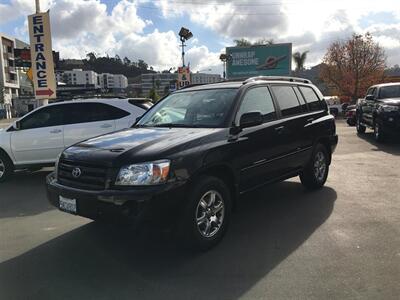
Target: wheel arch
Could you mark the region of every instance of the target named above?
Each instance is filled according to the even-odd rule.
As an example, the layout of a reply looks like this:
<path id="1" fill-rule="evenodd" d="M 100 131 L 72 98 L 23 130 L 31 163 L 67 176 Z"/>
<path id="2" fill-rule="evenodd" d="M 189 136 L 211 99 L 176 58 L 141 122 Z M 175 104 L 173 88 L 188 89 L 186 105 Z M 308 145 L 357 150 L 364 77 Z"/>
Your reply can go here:
<path id="1" fill-rule="evenodd" d="M 203 167 L 203 168 L 195 173 L 189 180 L 189 186 L 196 182 L 197 179 L 202 176 L 214 176 L 222 180 L 227 185 L 231 195 L 232 205 L 233 210 L 236 210 L 239 192 L 238 191 L 238 182 L 237 177 L 235 173 L 231 167 L 225 164 L 215 164 L 217 165 L 207 166 Z"/>
<path id="2" fill-rule="evenodd" d="M 315 144 L 314 147 L 315 149 L 316 145 L 321 144 L 326 148 L 328 155 L 328 164 L 332 163 L 331 162 L 332 156 L 332 150 L 330 141 L 328 137 L 323 137 L 319 139 L 318 139 Z"/>

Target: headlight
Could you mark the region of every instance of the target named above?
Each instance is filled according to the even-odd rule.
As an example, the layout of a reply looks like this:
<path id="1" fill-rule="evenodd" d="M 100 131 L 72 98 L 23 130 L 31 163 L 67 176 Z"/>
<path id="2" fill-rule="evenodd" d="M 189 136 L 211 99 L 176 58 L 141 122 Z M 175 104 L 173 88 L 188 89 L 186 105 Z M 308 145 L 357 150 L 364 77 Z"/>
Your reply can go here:
<path id="1" fill-rule="evenodd" d="M 390 105 L 383 105 L 381 106 L 382 110 L 384 110 L 386 112 L 390 112 L 399 110 L 399 107 Z"/>
<path id="2" fill-rule="evenodd" d="M 170 160 L 158 160 L 160 161 L 149 162 L 137 164 L 128 165 L 121 168 L 117 177 L 115 184 L 123 186 L 142 185 L 154 185 L 164 183 L 166 182 L 168 176 L 170 165 Z"/>

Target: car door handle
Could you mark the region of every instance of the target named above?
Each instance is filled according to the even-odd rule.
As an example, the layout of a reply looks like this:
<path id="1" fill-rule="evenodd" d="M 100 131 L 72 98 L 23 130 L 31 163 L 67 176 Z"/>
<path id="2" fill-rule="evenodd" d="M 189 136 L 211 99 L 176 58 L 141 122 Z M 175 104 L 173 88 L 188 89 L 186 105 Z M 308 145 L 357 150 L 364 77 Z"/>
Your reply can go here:
<path id="1" fill-rule="evenodd" d="M 281 126 L 273 128 L 276 130 L 274 131 L 277 131 L 278 133 L 282 132 L 282 130 L 286 127 L 284 126 Z"/>
<path id="2" fill-rule="evenodd" d="M 55 130 L 51 130 L 50 133 L 54 134 L 59 133 L 61 133 L 62 130 L 60 129 L 53 129 Z"/>
<path id="3" fill-rule="evenodd" d="M 307 119 L 307 122 L 311 122 L 314 121 L 314 118 L 311 118 Z"/>
<path id="4" fill-rule="evenodd" d="M 103 124 L 102 123 L 101 128 L 109 128 L 113 126 L 110 124 Z"/>

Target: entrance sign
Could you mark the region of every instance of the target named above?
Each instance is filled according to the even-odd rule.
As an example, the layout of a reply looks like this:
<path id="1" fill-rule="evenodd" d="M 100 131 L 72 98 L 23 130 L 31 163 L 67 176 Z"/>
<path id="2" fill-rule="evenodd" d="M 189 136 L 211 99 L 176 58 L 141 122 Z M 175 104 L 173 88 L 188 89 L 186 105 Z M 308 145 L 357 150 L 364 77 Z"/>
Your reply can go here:
<path id="1" fill-rule="evenodd" d="M 189 67 L 179 67 L 178 70 L 178 89 L 180 89 L 188 85 L 190 85 L 190 71 Z"/>
<path id="2" fill-rule="evenodd" d="M 232 78 L 239 77 L 266 76 L 270 75 L 285 76 L 290 75 L 291 71 L 292 51 L 292 43 L 288 43 L 284 44 L 279 44 L 265 45 L 246 47 L 226 47 L 227 61 L 227 77 Z"/>
<path id="3" fill-rule="evenodd" d="M 54 69 L 50 28 L 49 11 L 42 13 L 38 13 L 28 16 L 28 20 L 30 40 L 30 45 L 32 68 L 34 89 L 35 91 L 35 99 L 43 99 L 56 98 L 56 83 Z"/>

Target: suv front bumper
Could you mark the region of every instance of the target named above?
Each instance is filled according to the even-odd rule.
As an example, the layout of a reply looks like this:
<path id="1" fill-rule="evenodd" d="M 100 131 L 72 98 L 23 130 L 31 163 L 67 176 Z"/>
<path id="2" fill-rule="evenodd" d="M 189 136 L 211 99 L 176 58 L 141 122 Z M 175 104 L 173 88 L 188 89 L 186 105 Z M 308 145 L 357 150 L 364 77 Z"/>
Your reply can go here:
<path id="1" fill-rule="evenodd" d="M 132 187 L 121 190 L 105 190 L 99 191 L 87 190 L 83 190 L 61 185 L 57 183 L 54 172 L 47 176 L 46 180 L 47 192 L 47 196 L 50 203 L 60 210 L 60 196 L 66 198 L 76 200 L 76 212 L 74 214 L 96 220 L 100 219 L 104 219 L 120 223 L 135 225 L 146 221 L 155 222 L 163 221 L 164 218 L 171 220 L 175 219 L 174 215 L 179 214 L 184 205 L 180 205 L 184 199 L 183 197 L 186 183 L 182 182 L 169 183 L 156 186 L 136 187 Z"/>

